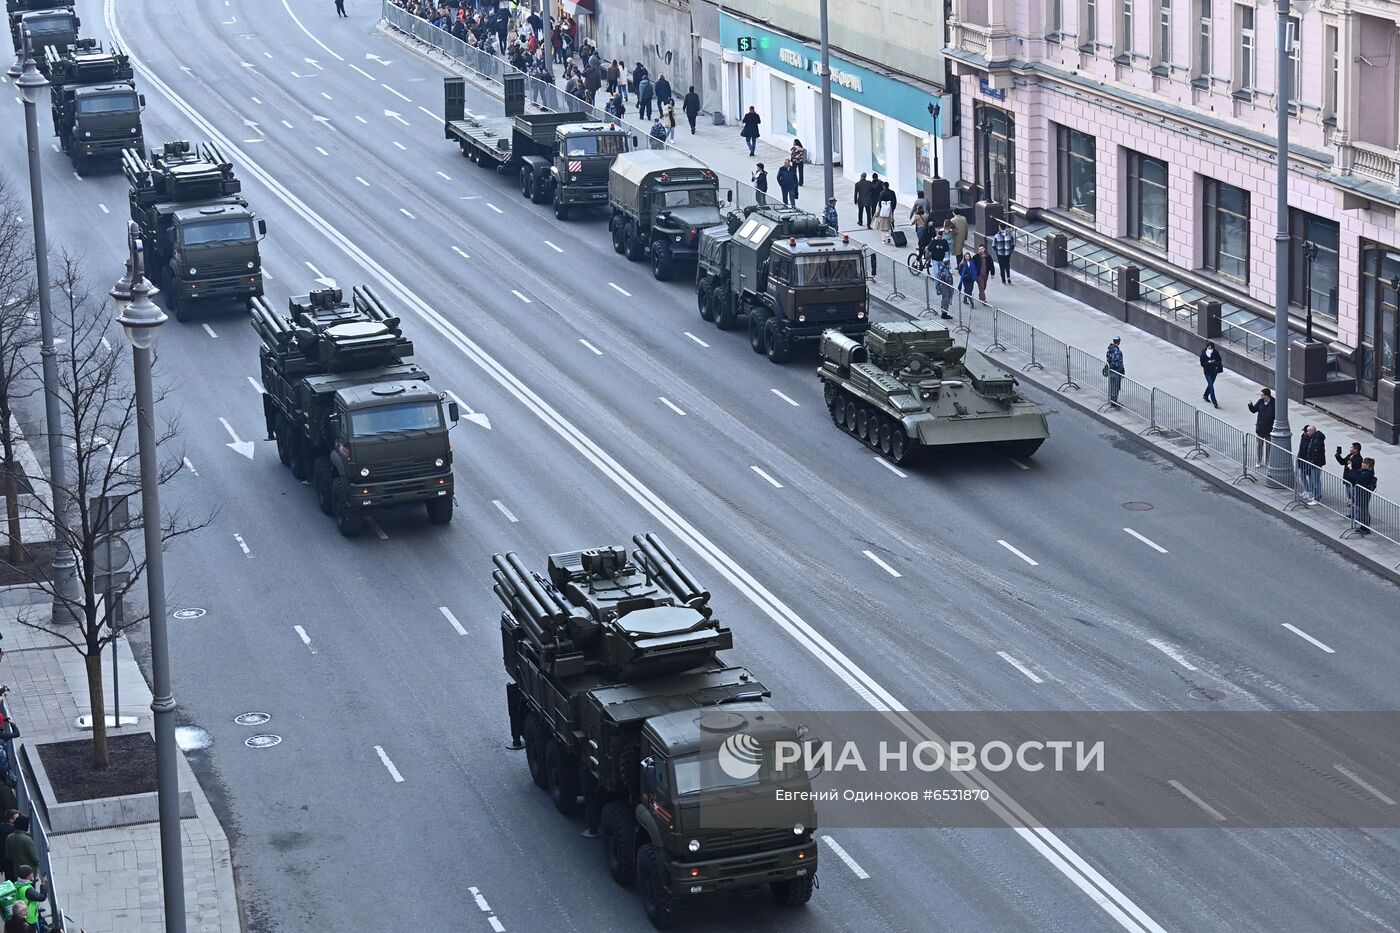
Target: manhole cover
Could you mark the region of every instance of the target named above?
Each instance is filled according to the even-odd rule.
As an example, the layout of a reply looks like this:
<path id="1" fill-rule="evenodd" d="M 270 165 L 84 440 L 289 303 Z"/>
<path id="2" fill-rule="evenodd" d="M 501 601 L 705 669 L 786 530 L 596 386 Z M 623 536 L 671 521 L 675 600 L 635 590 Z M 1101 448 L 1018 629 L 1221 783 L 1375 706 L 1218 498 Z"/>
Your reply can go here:
<path id="1" fill-rule="evenodd" d="M 270 720 L 270 714 L 258 711 L 254 711 L 241 714 L 235 718 L 234 722 L 239 725 L 244 726 L 254 726 L 264 724 Z"/>
<path id="2" fill-rule="evenodd" d="M 1130 501 L 1122 504 L 1122 507 L 1127 510 L 1144 512 L 1154 509 L 1153 504 L 1143 501 Z"/>
<path id="3" fill-rule="evenodd" d="M 249 737 L 244 744 L 251 748 L 269 748 L 278 745 L 282 740 L 280 736 L 271 734 L 260 734 Z"/>
<path id="4" fill-rule="evenodd" d="M 185 608 L 177 610 L 173 613 L 174 618 L 184 620 L 199 618 L 206 614 L 206 610 L 202 608 L 193 607 L 191 608 Z"/>
<path id="5" fill-rule="evenodd" d="M 1227 695 L 1224 691 L 1212 688 L 1205 688 L 1199 687 L 1193 689 L 1189 692 L 1189 696 L 1194 699 L 1204 701 L 1219 701 L 1224 699 Z"/>
<path id="6" fill-rule="evenodd" d="M 195 726 L 177 726 L 175 730 L 175 738 L 180 749 L 184 751 L 193 751 L 208 748 L 214 743 L 212 737 L 205 729 Z"/>

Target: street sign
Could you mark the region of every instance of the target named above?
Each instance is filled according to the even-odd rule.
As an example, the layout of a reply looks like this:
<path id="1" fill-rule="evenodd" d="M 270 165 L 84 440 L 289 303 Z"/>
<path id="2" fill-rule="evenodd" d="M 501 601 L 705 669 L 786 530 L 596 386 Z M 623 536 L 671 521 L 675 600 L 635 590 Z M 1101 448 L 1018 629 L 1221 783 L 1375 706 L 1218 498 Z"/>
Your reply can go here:
<path id="1" fill-rule="evenodd" d="M 767 37 L 762 37 L 743 36 L 737 38 L 736 47 L 739 52 L 750 52 L 759 49 L 767 49 L 770 45 L 770 39 Z"/>
<path id="2" fill-rule="evenodd" d="M 754 41 L 753 37 L 739 37 L 737 40 L 737 50 L 743 52 L 752 51 L 754 47 Z"/>
<path id="3" fill-rule="evenodd" d="M 94 553 L 94 567 L 99 577 L 110 575 L 125 568 L 131 560 L 132 556 L 129 546 L 125 540 L 115 535 L 108 535 Z"/>

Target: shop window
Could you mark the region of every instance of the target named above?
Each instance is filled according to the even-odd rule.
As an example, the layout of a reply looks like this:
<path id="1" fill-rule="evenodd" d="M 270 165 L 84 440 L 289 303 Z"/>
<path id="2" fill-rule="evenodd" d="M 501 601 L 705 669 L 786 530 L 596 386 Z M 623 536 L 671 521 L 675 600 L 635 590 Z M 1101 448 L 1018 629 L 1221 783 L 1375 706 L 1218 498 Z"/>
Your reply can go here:
<path id="1" fill-rule="evenodd" d="M 1096 209 L 1096 172 L 1095 137 L 1060 125 L 1057 129 L 1057 159 L 1058 207 L 1076 211 L 1093 217 Z"/>
<path id="2" fill-rule="evenodd" d="M 1203 261 L 1204 267 L 1243 282 L 1248 282 L 1249 275 L 1250 195 L 1245 190 L 1205 177 L 1203 189 L 1202 231 L 1204 240 Z"/>
<path id="3" fill-rule="evenodd" d="M 878 173 L 883 177 L 888 179 L 886 151 L 886 125 L 884 119 L 872 115 L 869 119 L 870 135 L 870 159 L 872 171 Z"/>
<path id="4" fill-rule="evenodd" d="M 1167 249 L 1168 225 L 1169 168 L 1166 162 L 1131 150 L 1125 150 L 1127 158 L 1128 208 L 1127 236 L 1162 250 Z"/>
<path id="5" fill-rule="evenodd" d="M 1338 223 L 1297 209 L 1290 209 L 1290 268 L 1289 301 L 1300 308 L 1307 307 L 1310 298 L 1312 311 L 1335 318 L 1337 313 L 1337 292 L 1339 277 L 1340 228 Z M 1308 258 L 1310 252 L 1312 256 L 1310 269 Z"/>

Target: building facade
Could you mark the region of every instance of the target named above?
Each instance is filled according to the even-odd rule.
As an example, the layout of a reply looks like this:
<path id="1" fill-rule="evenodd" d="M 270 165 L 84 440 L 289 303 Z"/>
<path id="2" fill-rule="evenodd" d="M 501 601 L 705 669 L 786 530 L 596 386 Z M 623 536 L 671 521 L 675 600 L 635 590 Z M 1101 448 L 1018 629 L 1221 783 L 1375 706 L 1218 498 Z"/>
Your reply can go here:
<path id="1" fill-rule="evenodd" d="M 1372 400 L 1397 378 L 1397 292 L 1400 282 L 1400 66 L 1396 52 L 1400 5 L 1386 0 L 1327 0 L 1297 4 L 1289 21 L 1290 101 L 1278 100 L 1276 6 L 1232 0 L 953 0 L 948 51 L 962 90 L 962 124 L 968 129 L 962 169 L 976 196 L 1036 209 L 1201 283 L 1222 297 L 1270 315 L 1275 291 L 1275 229 L 1279 208 L 1275 179 L 1277 107 L 1290 113 L 1290 175 L 1287 213 L 1290 238 L 1290 302 L 1299 311 L 1310 305 L 1337 366 Z"/>

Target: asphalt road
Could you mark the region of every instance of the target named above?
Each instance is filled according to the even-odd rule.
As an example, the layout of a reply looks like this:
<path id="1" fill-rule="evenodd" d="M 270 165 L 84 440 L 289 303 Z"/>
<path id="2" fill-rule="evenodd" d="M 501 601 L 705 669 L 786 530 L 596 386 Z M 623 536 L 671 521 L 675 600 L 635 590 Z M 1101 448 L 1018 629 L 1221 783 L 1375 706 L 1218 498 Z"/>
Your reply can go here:
<path id="1" fill-rule="evenodd" d="M 379 533 L 344 541 L 262 439 L 256 337 L 240 312 L 164 328 L 158 361 L 191 468 L 166 489 L 168 506 L 217 511 L 212 525 L 168 554 L 171 606 L 207 609 L 199 620 L 173 622 L 175 690 L 185 720 L 210 730 L 215 745 L 193 758 L 229 829 L 250 930 L 363 930 L 377 914 L 411 930 L 647 929 L 639 900 L 607 879 L 600 848 L 536 792 L 508 738 L 489 554 L 512 548 L 534 566 L 550 551 L 660 533 L 711 591 L 737 642 L 730 659 L 755 671 L 783 708 L 916 710 L 1387 709 L 1396 707 L 1395 587 L 1075 410 L 1054 411 L 1051 440 L 1030 465 L 962 455 L 896 473 L 830 425 L 810 360 L 777 368 L 751 353 L 743 337 L 702 323 L 685 283 L 662 284 L 612 252 L 601 215 L 558 222 L 504 179 L 464 161 L 440 130 L 441 69 L 374 32 L 377 5 L 354 3 L 350 20 L 273 0 L 208 0 L 173 16 L 155 0 L 79 3 L 86 35 L 118 37 L 140 62 L 147 141 L 217 138 L 238 165 L 246 196 L 270 227 L 263 254 L 274 305 L 326 275 L 344 286 L 368 280 L 398 310 L 433 381 L 491 420 L 455 429 L 458 514 L 449 528 L 430 528 L 418 510 L 383 514 Z M 690 929 L 1032 930 L 1395 929 L 1400 926 L 1400 836 L 1392 831 L 1040 830 L 1022 827 L 975 830 L 831 830 L 823 844 L 820 891 L 804 912 L 781 912 L 765 898 L 722 898 L 695 910 Z M 121 273 L 127 184 L 118 172 L 77 180 L 61 153 L 43 151 L 51 237 L 81 256 L 98 295 Z M 252 750 L 235 715 L 266 710 L 280 746 Z M 23 128 L 14 105 L 3 136 L 4 165 L 23 166 Z M 469 87 L 468 107 L 491 113 L 499 104 Z M 231 433 L 257 443 L 251 461 L 230 448 Z"/>

